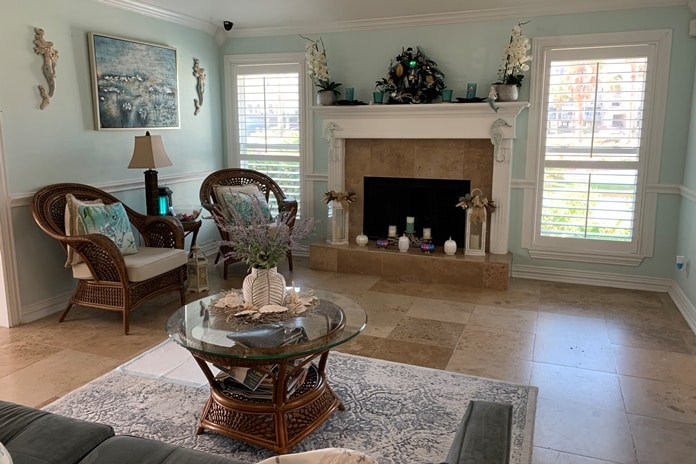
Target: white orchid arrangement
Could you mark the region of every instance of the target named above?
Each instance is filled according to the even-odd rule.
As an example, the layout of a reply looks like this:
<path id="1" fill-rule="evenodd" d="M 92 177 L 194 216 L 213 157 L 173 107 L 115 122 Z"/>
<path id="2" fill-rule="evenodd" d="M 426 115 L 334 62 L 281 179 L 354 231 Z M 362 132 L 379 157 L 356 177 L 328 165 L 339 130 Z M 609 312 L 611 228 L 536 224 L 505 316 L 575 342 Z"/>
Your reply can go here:
<path id="1" fill-rule="evenodd" d="M 317 40 L 313 40 L 307 37 L 300 36 L 308 41 L 305 55 L 308 66 L 308 74 L 313 83 L 322 90 L 332 91 L 337 95 L 341 94 L 338 89 L 342 84 L 330 80 L 326 51 L 325 47 L 321 38 Z"/>
<path id="2" fill-rule="evenodd" d="M 503 59 L 501 66 L 498 71 L 498 76 L 502 84 L 511 84 L 520 87 L 524 76 L 522 73 L 529 70 L 529 66 L 527 63 L 533 59 L 528 53 L 531 48 L 529 39 L 521 34 L 521 27 L 530 21 L 519 23 L 513 26 L 509 43 L 504 50 Z"/>

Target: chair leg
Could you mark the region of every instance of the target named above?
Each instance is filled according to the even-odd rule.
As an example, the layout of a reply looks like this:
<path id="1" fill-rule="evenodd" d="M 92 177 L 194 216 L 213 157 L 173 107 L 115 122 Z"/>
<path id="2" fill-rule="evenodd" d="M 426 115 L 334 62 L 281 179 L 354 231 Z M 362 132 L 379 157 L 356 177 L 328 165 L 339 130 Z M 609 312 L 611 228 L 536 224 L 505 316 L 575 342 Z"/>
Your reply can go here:
<path id="1" fill-rule="evenodd" d="M 289 271 L 292 271 L 293 269 L 292 251 L 288 251 L 287 254 L 288 263 L 289 267 Z"/>
<path id="2" fill-rule="evenodd" d="M 123 309 L 123 319 L 124 335 L 128 335 L 129 331 L 129 313 L 127 309 Z"/>
<path id="3" fill-rule="evenodd" d="M 59 320 L 59 323 L 63 322 L 67 315 L 73 305 L 72 301 L 70 301 L 64 310 Z"/>
<path id="4" fill-rule="evenodd" d="M 229 261 L 227 260 L 226 259 L 223 263 L 223 278 L 225 281 L 228 277 L 228 271 Z"/>

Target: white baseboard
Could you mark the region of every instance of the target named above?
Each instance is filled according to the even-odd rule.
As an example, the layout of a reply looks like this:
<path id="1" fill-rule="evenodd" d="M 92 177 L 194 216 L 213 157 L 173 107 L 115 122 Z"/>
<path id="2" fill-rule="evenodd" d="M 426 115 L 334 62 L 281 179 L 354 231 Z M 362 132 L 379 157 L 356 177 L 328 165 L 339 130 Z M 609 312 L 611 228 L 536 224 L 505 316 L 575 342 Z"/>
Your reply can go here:
<path id="1" fill-rule="evenodd" d="M 518 278 L 522 278 L 558 282 L 590 285 L 619 288 L 651 291 L 660 292 L 669 292 L 673 284 L 672 280 L 668 279 L 590 271 L 585 271 L 566 269 L 512 264 L 512 276 Z"/>
<path id="2" fill-rule="evenodd" d="M 72 292 L 68 292 L 26 306 L 25 305 L 21 312 L 21 323 L 23 324 L 35 321 L 44 317 L 63 311 L 72 295 Z"/>
<path id="3" fill-rule="evenodd" d="M 674 282 L 668 293 L 694 333 L 696 334 L 696 306 L 689 299 L 678 284 Z"/>

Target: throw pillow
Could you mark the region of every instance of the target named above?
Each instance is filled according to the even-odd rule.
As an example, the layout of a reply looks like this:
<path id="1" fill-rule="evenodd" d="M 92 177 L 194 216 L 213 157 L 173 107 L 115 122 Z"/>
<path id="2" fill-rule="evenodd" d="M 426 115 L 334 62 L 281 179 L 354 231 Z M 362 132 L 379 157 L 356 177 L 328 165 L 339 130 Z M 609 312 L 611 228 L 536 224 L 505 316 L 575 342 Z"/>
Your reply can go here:
<path id="1" fill-rule="evenodd" d="M 358 451 L 344 448 L 327 448 L 317 450 L 281 455 L 268 458 L 257 463 L 258 464 L 377 464 L 377 461 L 368 455 Z"/>
<path id="2" fill-rule="evenodd" d="M 77 199 L 73 194 L 68 193 L 66 196 L 66 203 L 64 215 L 64 219 L 66 236 L 85 234 L 85 229 L 84 224 L 78 212 L 79 206 L 103 205 L 102 199 L 86 201 Z M 67 252 L 67 259 L 64 267 L 68 268 L 82 262 L 82 259 L 78 253 L 76 253 L 72 247 L 68 247 Z"/>
<path id="3" fill-rule="evenodd" d="M 230 223 L 235 224 L 235 215 L 230 211 L 235 211 L 237 217 L 241 218 L 242 222 L 248 224 L 253 216 L 255 202 L 260 207 L 261 213 L 269 223 L 273 220 L 268 203 L 267 203 L 264 195 L 257 186 L 253 185 L 239 186 L 224 186 L 216 185 L 214 188 L 216 197 L 222 206 L 223 213 Z"/>
<path id="4" fill-rule="evenodd" d="M 0 443 L 0 464 L 13 464 L 12 458 L 7 450 L 3 445 L 4 444 Z"/>
<path id="5" fill-rule="evenodd" d="M 134 236 L 127 213 L 122 203 L 119 202 L 107 205 L 79 206 L 78 213 L 84 223 L 85 229 L 85 233 L 97 233 L 105 235 L 113 241 L 124 255 L 137 253 L 137 248 Z"/>

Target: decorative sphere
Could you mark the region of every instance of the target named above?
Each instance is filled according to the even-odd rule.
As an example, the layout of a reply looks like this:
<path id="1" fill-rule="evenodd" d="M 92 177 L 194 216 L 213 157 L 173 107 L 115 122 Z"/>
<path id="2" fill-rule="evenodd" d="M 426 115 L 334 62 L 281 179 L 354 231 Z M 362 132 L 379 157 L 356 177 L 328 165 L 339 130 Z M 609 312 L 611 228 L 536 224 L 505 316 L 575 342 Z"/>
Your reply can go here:
<path id="1" fill-rule="evenodd" d="M 420 247 L 423 252 L 427 254 L 434 250 L 435 249 L 435 245 L 433 243 L 423 242 L 425 243 L 421 243 Z"/>
<path id="2" fill-rule="evenodd" d="M 368 244 L 369 240 L 367 236 L 361 233 L 362 234 L 357 235 L 355 239 L 356 244 L 360 246 L 365 246 Z"/>
<path id="3" fill-rule="evenodd" d="M 385 239 L 378 239 L 377 238 L 376 243 L 379 248 L 387 248 L 389 245 L 389 240 Z"/>

